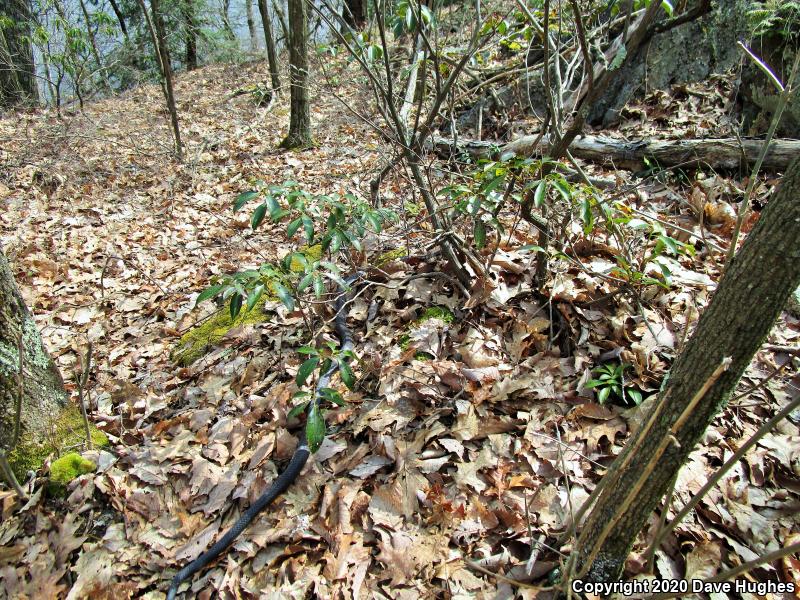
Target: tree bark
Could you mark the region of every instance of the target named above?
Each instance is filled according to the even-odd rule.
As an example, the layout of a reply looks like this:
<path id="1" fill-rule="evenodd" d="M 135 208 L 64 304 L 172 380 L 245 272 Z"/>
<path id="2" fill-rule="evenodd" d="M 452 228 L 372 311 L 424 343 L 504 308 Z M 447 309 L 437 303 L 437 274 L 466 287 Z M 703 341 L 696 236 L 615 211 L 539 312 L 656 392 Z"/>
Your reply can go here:
<path id="1" fill-rule="evenodd" d="M 151 0 L 152 22 L 151 35 L 161 70 L 163 82 L 163 88 L 173 130 L 177 160 L 182 160 L 183 152 L 173 85 L 171 65 L 166 38 L 165 28 L 157 0 Z M 138 0 L 146 19 L 147 15 L 144 0 Z"/>
<path id="2" fill-rule="evenodd" d="M 129 36 L 124 16 L 121 11 L 119 6 L 115 0 L 108 0 L 116 17 L 120 26 L 121 31 L 126 40 L 130 37 Z"/>
<path id="3" fill-rule="evenodd" d="M 271 16 L 268 10 L 267 0 L 257 0 L 259 12 L 261 17 L 264 33 L 271 79 L 272 88 L 277 91 L 280 87 L 279 67 L 278 63 L 272 26 Z"/>
<path id="4" fill-rule="evenodd" d="M 639 170 L 645 167 L 645 159 L 653 159 L 662 167 L 680 166 L 684 167 L 703 166 L 715 169 L 738 169 L 746 165 L 751 166 L 755 163 L 764 141 L 756 139 L 737 139 L 733 138 L 711 139 L 657 140 L 628 142 L 603 136 L 587 136 L 573 139 L 568 149 L 574 156 L 601 164 L 632 170 Z M 550 143 L 551 137 L 528 135 L 499 146 L 495 142 L 459 139 L 456 144 L 449 138 L 435 137 L 432 141 L 433 147 L 439 156 L 445 158 L 467 152 L 473 159 L 486 158 L 494 159 L 512 154 L 519 157 L 529 157 L 540 151 Z M 800 140 L 773 140 L 762 164 L 762 168 L 769 171 L 784 171 L 790 163 L 800 152 Z"/>
<path id="5" fill-rule="evenodd" d="M 669 488 L 671 482 L 713 419 L 720 411 L 800 281 L 800 201 L 800 158 L 789 166 L 780 188 L 764 210 L 758 222 L 731 263 L 689 342 L 676 361 L 662 387 L 657 404 L 645 423 L 628 443 L 601 483 L 602 487 L 575 544 L 577 568 L 572 575 L 591 581 L 609 582 L 620 578 L 625 560 L 638 534 Z"/>
<path id="6" fill-rule="evenodd" d="M 252 7 L 252 0 L 245 0 L 246 14 L 246 18 L 250 40 L 250 48 L 251 52 L 255 53 L 258 47 L 254 17 Z"/>
<path id="7" fill-rule="evenodd" d="M 342 17 L 349 27 L 356 30 L 363 28 L 366 22 L 366 13 L 364 0 L 344 0 L 342 7 Z"/>
<path id="8" fill-rule="evenodd" d="M 226 34 L 231 41 L 235 41 L 236 37 L 235 33 L 230 22 L 229 15 L 230 0 L 223 0 L 221 18 L 222 16 L 223 26 Z"/>
<path id="9" fill-rule="evenodd" d="M 91 21 L 91 17 L 87 8 L 84 0 L 79 0 L 79 4 L 84 18 L 86 29 L 90 42 L 90 47 L 98 69 L 103 85 L 107 91 L 111 91 L 112 88 L 104 66 L 101 60 L 100 53 L 98 49 L 95 33 L 92 27 Z"/>
<path id="10" fill-rule="evenodd" d="M 181 6 L 184 21 L 185 33 L 185 56 L 186 66 L 189 71 L 196 69 L 198 65 L 197 58 L 197 27 L 195 19 L 195 11 L 194 0 L 184 0 Z"/>
<path id="11" fill-rule="evenodd" d="M 281 142 L 281 147 L 289 149 L 299 149 L 313 146 L 313 140 L 311 135 L 310 106 L 308 87 L 308 59 L 307 52 L 308 30 L 307 8 L 304 0 L 289 0 L 289 26 L 290 82 L 290 126 L 288 136 Z"/>
<path id="12" fill-rule="evenodd" d="M 4 0 L 0 5 L 0 17 L 10 20 L 11 26 L 0 28 L 0 107 L 9 107 L 23 103 L 34 103 L 38 101 L 38 90 L 35 72 L 35 67 L 30 36 L 31 15 L 28 0 Z"/>
<path id="13" fill-rule="evenodd" d="M 283 36 L 284 44 L 288 46 L 288 41 L 290 36 L 289 31 L 289 27 L 287 21 L 286 16 L 282 7 L 282 0 L 273 0 L 272 5 L 278 18 L 281 29 Z"/>
<path id="14" fill-rule="evenodd" d="M 17 447 L 26 455 L 35 454 L 34 448 L 48 446 L 53 420 L 68 408 L 67 397 L 59 370 L 43 345 L 38 329 L 16 285 L 7 259 L 0 249 L 0 448 L 7 451 Z M 26 468 L 34 465 L 21 463 L 28 461 L 15 461 L 13 452 L 10 460 L 18 478 L 23 476 Z"/>

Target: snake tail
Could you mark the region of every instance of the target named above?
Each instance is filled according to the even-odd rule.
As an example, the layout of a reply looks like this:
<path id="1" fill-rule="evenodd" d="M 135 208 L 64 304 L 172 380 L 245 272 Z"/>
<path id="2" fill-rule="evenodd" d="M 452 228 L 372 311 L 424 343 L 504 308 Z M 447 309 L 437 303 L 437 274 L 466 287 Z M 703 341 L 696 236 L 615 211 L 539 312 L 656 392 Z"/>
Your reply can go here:
<path id="1" fill-rule="evenodd" d="M 286 490 L 297 478 L 310 456 L 310 450 L 303 435 L 287 467 L 272 484 L 269 489 L 256 500 L 240 517 L 232 527 L 215 543 L 207 550 L 194 560 L 181 569 L 173 578 L 167 596 L 167 600 L 175 600 L 180 585 L 187 579 L 197 572 L 203 569 L 224 552 L 247 527 L 263 509 L 267 507 L 272 501 Z"/>

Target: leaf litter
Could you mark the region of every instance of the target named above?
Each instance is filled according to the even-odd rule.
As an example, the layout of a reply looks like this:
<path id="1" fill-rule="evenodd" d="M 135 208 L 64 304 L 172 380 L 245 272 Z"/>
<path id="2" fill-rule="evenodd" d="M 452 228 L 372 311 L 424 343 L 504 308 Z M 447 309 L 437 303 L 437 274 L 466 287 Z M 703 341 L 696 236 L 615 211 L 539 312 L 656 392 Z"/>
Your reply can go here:
<path id="1" fill-rule="evenodd" d="M 314 103 L 313 122 L 319 147 L 296 155 L 276 151 L 289 112 L 285 97 L 268 111 L 226 94 L 264 71 L 261 64 L 211 66 L 178 77 L 176 87 L 189 158 L 179 166 L 169 159 L 170 138 L 157 86 L 144 86 L 61 118 L 47 110 L 0 120 L 3 161 L 0 239 L 50 351 L 69 381 L 88 342 L 94 343 L 96 366 L 90 381 L 92 419 L 112 440 L 112 449 L 92 452 L 99 469 L 72 482 L 64 500 L 47 500 L 40 485 L 23 507 L 8 492 L 1 492 L 0 579 L 9 598 L 158 598 L 176 569 L 213 543 L 271 483 L 296 447 L 297 419 L 289 419 L 302 339 L 302 321 L 290 313 L 234 330 L 196 364 L 180 369 L 168 357 L 180 335 L 215 309 L 193 302 L 214 277 L 282 256 L 290 248 L 276 231 L 250 231 L 246 215 L 231 213 L 234 198 L 258 179 L 276 183 L 290 178 L 316 191 L 368 189 L 369 174 L 380 168 L 383 145 L 377 135 L 322 94 Z M 362 383 L 346 395 L 347 405 L 328 412 L 329 436 L 298 482 L 252 525 L 213 567 L 193 578 L 192 595 L 211 588 L 223 596 L 261 597 L 413 598 L 438 592 L 459 598 L 513 597 L 508 581 L 469 568 L 465 560 L 519 581 L 536 583 L 559 559 L 538 543 L 562 531 L 641 419 L 642 409 L 601 406 L 586 383 L 601 355 L 632 364 L 629 382 L 652 395 L 719 277 L 719 256 L 676 261 L 670 268 L 677 286 L 653 299 L 643 312 L 629 305 L 584 304 L 611 291 L 602 275 L 610 266 L 602 252 L 581 257 L 588 269 L 555 264 L 548 303 L 532 293 L 532 268 L 527 254 L 503 246 L 493 262 L 494 281 L 479 304 L 463 307 L 442 280 L 418 279 L 398 285 L 421 264 L 399 260 L 384 266 L 388 281 L 365 296 L 382 307 L 370 322 L 366 302 L 351 311 Z M 655 554 L 656 572 L 662 577 L 711 576 L 797 539 L 800 484 L 800 435 L 796 419 L 785 421 L 721 481 Z M 796 374 L 773 379 L 732 404 L 716 421 L 677 479 L 670 517 L 764 420 L 799 394 Z M 743 186 L 717 177 L 693 188 L 689 201 L 714 205 L 706 217 L 724 228 L 730 192 Z M 678 105 L 663 92 L 629 107 L 620 130 L 641 132 Z M 669 123 L 693 132 L 711 127 L 703 97 L 719 108 L 719 97 L 713 86 L 669 116 Z M 742 380 L 741 389 L 753 387 L 792 358 L 762 350 Z M 667 219 L 677 217 L 663 188 L 653 186 L 628 199 Z M 800 337 L 799 320 L 785 314 L 770 342 L 796 346 Z M 629 575 L 643 574 L 647 538 L 639 539 L 626 568 Z M 578 342 L 565 358 L 550 339 L 561 326 Z M 429 306 L 447 306 L 457 318 L 417 321 Z M 797 559 L 786 557 L 781 578 L 799 580 Z M 400 234 L 388 231 L 375 245 L 396 248 Z M 386 198 L 402 197 L 402 183 L 388 180 Z M 520 590 L 521 597 L 551 597 L 551 591 Z"/>

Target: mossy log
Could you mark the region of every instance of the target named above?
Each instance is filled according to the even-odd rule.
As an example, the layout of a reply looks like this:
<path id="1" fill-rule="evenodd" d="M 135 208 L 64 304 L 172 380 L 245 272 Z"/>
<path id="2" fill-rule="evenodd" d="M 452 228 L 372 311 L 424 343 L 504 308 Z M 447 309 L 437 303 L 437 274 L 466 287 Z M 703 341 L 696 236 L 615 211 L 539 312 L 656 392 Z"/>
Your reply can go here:
<path id="1" fill-rule="evenodd" d="M 250 311 L 242 310 L 235 319 L 231 319 L 229 308 L 223 308 L 201 324 L 194 327 L 182 336 L 171 355 L 171 359 L 177 364 L 184 366 L 188 366 L 208 352 L 220 342 L 230 330 L 243 325 L 260 323 L 270 321 L 271 315 L 263 310 L 262 306 L 257 305 Z"/>
<path id="2" fill-rule="evenodd" d="M 242 310 L 235 319 L 231 319 L 229 310 L 225 307 L 213 315 L 207 320 L 191 329 L 182 336 L 171 354 L 171 360 L 180 366 L 188 366 L 217 346 L 230 330 L 243 325 L 262 323 L 270 321 L 272 315 L 263 309 L 263 304 L 258 304 L 251 310 Z M 310 261 L 320 260 L 322 256 L 322 245 L 302 246 L 299 250 Z M 264 278 L 263 282 L 266 286 L 265 299 L 272 301 L 279 300 L 275 294 L 274 280 Z M 303 272 L 303 266 L 300 260 L 293 256 L 288 270 L 295 274 Z"/>

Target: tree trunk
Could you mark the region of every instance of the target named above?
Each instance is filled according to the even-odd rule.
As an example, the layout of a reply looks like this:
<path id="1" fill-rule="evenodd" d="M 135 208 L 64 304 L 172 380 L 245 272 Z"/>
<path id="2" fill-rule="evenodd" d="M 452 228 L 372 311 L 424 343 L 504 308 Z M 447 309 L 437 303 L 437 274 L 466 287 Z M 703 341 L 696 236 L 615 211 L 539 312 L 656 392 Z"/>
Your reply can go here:
<path id="1" fill-rule="evenodd" d="M 129 36 L 124 16 L 121 11 L 119 6 L 115 0 L 109 0 L 111 6 L 120 26 L 121 31 L 126 40 L 130 37 Z"/>
<path id="2" fill-rule="evenodd" d="M 349 27 L 356 30 L 363 28 L 366 22 L 366 13 L 364 0 L 344 0 L 342 8 L 342 17 Z"/>
<path id="3" fill-rule="evenodd" d="M 111 91 L 111 85 L 101 59 L 97 44 L 95 33 L 91 21 L 91 17 L 89 13 L 84 0 L 79 0 L 79 4 L 84 18 L 87 34 L 89 38 L 91 51 L 97 65 L 97 68 L 100 74 L 103 85 L 107 91 Z"/>
<path id="4" fill-rule="evenodd" d="M 226 34 L 231 41 L 236 41 L 236 36 L 230 23 L 229 14 L 230 0 L 223 0 L 221 17 L 222 15 L 223 26 Z"/>
<path id="5" fill-rule="evenodd" d="M 277 91 L 280 87 L 279 69 L 272 26 L 271 16 L 268 11 L 267 0 L 257 0 L 262 23 L 267 51 L 272 87 Z"/>
<path id="6" fill-rule="evenodd" d="M 83 92 L 83 78 L 84 68 L 83 61 L 79 61 L 76 52 L 66 48 L 62 55 L 59 82 L 58 88 L 67 74 L 70 76 L 73 90 L 76 97 L 78 98 L 80 108 L 82 111 L 84 107 Z M 69 23 L 69 19 L 66 13 L 65 8 L 61 0 L 53 0 L 52 4 L 63 23 Z"/>
<path id="7" fill-rule="evenodd" d="M 58 416 L 76 408 L 68 404 L 61 376 L 55 364 L 44 347 L 36 325 L 16 285 L 6 257 L 0 249 L 0 448 L 7 450 L 18 448 L 8 457 L 18 478 L 22 477 L 27 469 L 41 466 L 29 460 L 40 453 L 36 451 L 50 445 L 52 425 Z"/>
<path id="8" fill-rule="evenodd" d="M 255 53 L 258 47 L 256 33 L 253 11 L 252 10 L 252 4 L 251 0 L 245 0 L 246 14 L 246 18 L 250 40 L 250 48 L 251 52 Z"/>
<path id="9" fill-rule="evenodd" d="M 11 24 L 6 27 L 0 27 L 0 107 L 8 107 L 27 102 L 34 103 L 38 101 L 38 91 L 30 35 L 31 14 L 28 0 L 4 0 L 0 5 L 0 18 L 9 20 Z"/>
<path id="10" fill-rule="evenodd" d="M 177 160 L 181 161 L 183 152 L 172 78 L 171 63 L 167 45 L 165 28 L 158 4 L 158 0 L 151 0 L 152 21 L 151 34 L 161 71 L 163 82 L 163 89 L 171 121 L 174 136 Z M 147 18 L 147 12 L 145 7 L 144 0 L 139 0 L 145 18 Z"/>
<path id="11" fill-rule="evenodd" d="M 186 66 L 189 71 L 196 69 L 198 65 L 197 60 L 197 28 L 195 20 L 195 11 L 194 0 L 184 0 L 181 7 L 183 12 L 184 25 L 185 29 L 185 56 Z"/>
<path id="12" fill-rule="evenodd" d="M 273 7 L 278 18 L 279 23 L 283 34 L 284 44 L 288 44 L 288 41 L 290 36 L 289 31 L 289 27 L 286 18 L 285 14 L 282 7 L 282 0 L 273 0 Z"/>
<path id="13" fill-rule="evenodd" d="M 308 65 L 307 48 L 308 28 L 307 11 L 305 0 L 289 0 L 289 21 L 290 87 L 290 125 L 289 132 L 285 140 L 281 143 L 281 147 L 291 149 L 309 148 L 313 145 L 311 133 L 309 92 L 308 91 Z"/>
<path id="14" fill-rule="evenodd" d="M 628 443 L 601 483 L 602 488 L 575 545 L 578 568 L 572 573 L 577 577 L 592 581 L 608 582 L 619 579 L 627 556 L 637 535 L 668 490 L 670 483 L 713 419 L 720 411 L 800 281 L 800 263 L 798 243 L 800 230 L 800 159 L 796 159 L 789 167 L 777 192 L 768 204 L 740 251 L 734 258 L 685 349 L 677 359 L 664 383 L 656 406 L 646 422 Z"/>

